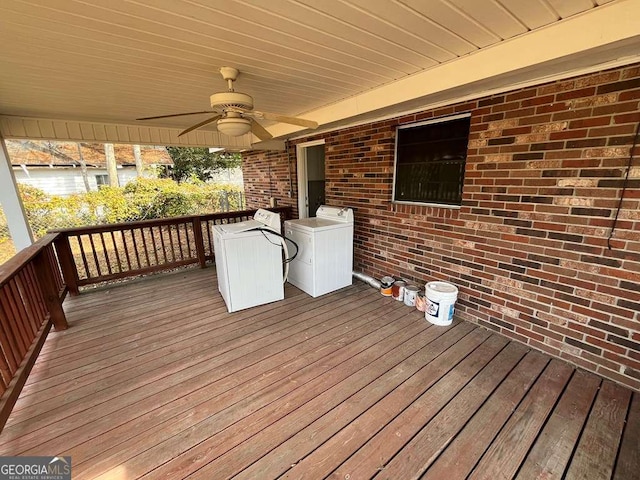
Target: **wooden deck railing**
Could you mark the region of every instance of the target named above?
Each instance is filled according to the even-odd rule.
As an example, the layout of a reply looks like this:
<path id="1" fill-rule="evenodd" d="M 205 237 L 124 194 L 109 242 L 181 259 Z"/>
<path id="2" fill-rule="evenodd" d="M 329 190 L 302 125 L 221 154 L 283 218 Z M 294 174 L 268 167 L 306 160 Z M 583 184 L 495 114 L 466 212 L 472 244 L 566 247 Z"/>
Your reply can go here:
<path id="1" fill-rule="evenodd" d="M 211 226 L 215 224 L 232 223 L 249 219 L 255 213 L 255 209 L 240 211 L 168 218 L 116 224 L 111 224 L 56 230 L 57 236 L 55 242 L 65 282 L 71 294 L 78 294 L 81 286 L 111 281 L 179 267 L 191 264 L 199 264 L 203 269 L 207 262 L 214 259 Z M 291 211 L 290 206 L 271 209 L 281 214 L 283 220 L 289 218 Z"/>
<path id="2" fill-rule="evenodd" d="M 52 325 L 58 330 L 66 329 L 68 324 L 61 304 L 67 292 L 53 243 L 59 235 L 54 233 L 47 235 L 36 243 L 24 249 L 0 267 L 0 431 L 4 425 L 22 388 Z"/>

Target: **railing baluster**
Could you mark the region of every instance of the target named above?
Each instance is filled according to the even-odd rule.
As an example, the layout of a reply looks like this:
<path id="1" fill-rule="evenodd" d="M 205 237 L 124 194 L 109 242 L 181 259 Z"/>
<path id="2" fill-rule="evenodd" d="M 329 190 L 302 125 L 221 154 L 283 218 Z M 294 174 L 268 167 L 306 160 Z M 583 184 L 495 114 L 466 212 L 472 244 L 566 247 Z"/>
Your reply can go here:
<path id="1" fill-rule="evenodd" d="M 155 238 L 154 229 L 153 225 L 149 227 L 152 243 L 155 260 L 155 265 L 159 265 L 160 263 L 158 256 L 158 250 Z"/>
<path id="2" fill-rule="evenodd" d="M 118 273 L 120 273 L 123 271 L 122 266 L 121 258 L 120 258 L 118 246 L 117 246 L 115 238 L 114 231 L 111 231 L 110 234 L 112 244 L 115 255 L 117 262 L 118 269 Z"/>
<path id="3" fill-rule="evenodd" d="M 193 258 L 192 250 L 191 245 L 192 244 L 189 233 L 190 229 L 189 228 L 189 224 L 185 223 L 182 224 L 184 230 L 185 238 L 185 245 L 187 253 L 187 258 Z"/>
<path id="4" fill-rule="evenodd" d="M 8 284 L 8 289 L 7 293 L 13 301 L 13 304 L 17 313 L 14 319 L 22 336 L 23 342 L 26 348 L 30 345 L 30 341 L 34 332 L 30 323 L 29 318 L 32 313 L 30 311 L 30 302 L 24 299 L 21 293 L 19 284 L 22 271 L 17 273 L 14 277 Z"/>
<path id="5" fill-rule="evenodd" d="M 91 251 L 93 258 L 94 259 L 97 273 L 97 276 L 102 276 L 102 271 L 100 267 L 100 263 L 98 259 L 94 241 L 93 238 L 93 234 L 88 235 L 91 247 Z"/>
<path id="6" fill-rule="evenodd" d="M 29 328 L 30 332 L 29 337 L 37 332 L 38 328 L 38 320 L 42 321 L 42 319 L 38 313 L 37 304 L 38 299 L 36 293 L 31 289 L 30 282 L 27 276 L 28 265 L 25 268 L 15 276 L 15 284 L 20 301 L 26 314 L 24 323 Z"/>
<path id="7" fill-rule="evenodd" d="M 1 384 L 2 386 L 0 395 L 4 394 L 11 380 L 12 376 L 12 372 L 10 368 L 4 355 L 0 355 L 0 370 Z M 0 335 L 3 333 L 0 329 Z"/>
<path id="8" fill-rule="evenodd" d="M 182 241 L 180 233 L 180 224 L 177 224 L 176 227 L 176 232 L 179 250 L 180 252 L 180 259 L 183 260 L 184 258 L 183 248 L 182 245 Z"/>
<path id="9" fill-rule="evenodd" d="M 99 234 L 101 242 L 103 249 L 104 256 L 109 274 L 113 274 L 110 261 L 108 252 L 104 238 L 104 232 L 100 232 Z"/>
<path id="10" fill-rule="evenodd" d="M 0 292 L 0 323 L 2 327 L 2 335 L 0 339 L 5 358 L 7 359 L 12 374 L 16 371 L 18 366 L 21 361 L 22 357 L 19 353 L 20 350 L 19 345 L 20 341 L 15 334 L 14 328 L 9 320 L 10 316 L 8 312 L 9 306 L 3 302 L 5 302 L 4 296 Z"/>
<path id="11" fill-rule="evenodd" d="M 125 253 L 125 257 L 127 262 L 127 271 L 131 271 L 132 270 L 131 263 L 128 246 L 125 237 L 124 230 L 120 230 L 120 235 L 123 247 Z"/>
<path id="12" fill-rule="evenodd" d="M 164 263 L 169 263 L 169 261 L 167 257 L 167 251 L 165 245 L 165 241 L 163 233 L 164 226 L 159 226 L 158 229 L 159 231 L 160 241 L 162 248 Z"/>
<path id="13" fill-rule="evenodd" d="M 26 270 L 29 272 L 34 291 L 34 294 L 37 298 L 37 305 L 39 310 L 40 320 L 45 318 L 48 310 L 46 304 L 43 291 L 41 287 L 38 282 L 38 276 L 33 263 L 32 263 L 27 266 Z M 54 278 L 54 284 L 59 296 L 60 289 L 55 281 L 55 276 Z M 39 324 L 35 326 L 39 329 Z M 51 273 L 58 273 L 57 271 Z M 51 268 L 51 265 L 48 266 Z"/>
<path id="14" fill-rule="evenodd" d="M 1 294 L 5 297 L 3 302 L 8 308 L 8 312 L 13 320 L 9 323 L 18 348 L 17 353 L 18 358 L 22 358 L 26 352 L 28 345 L 26 339 L 28 338 L 20 320 L 21 316 L 12 294 L 11 289 L 11 284 L 13 280 L 10 280 L 5 286 Z"/>
<path id="15" fill-rule="evenodd" d="M 147 267 L 151 266 L 151 264 L 149 256 L 148 248 L 145 236 L 144 227 L 142 227 L 139 229 L 144 249 L 144 255 L 146 259 L 147 264 L 146 265 Z"/>
<path id="16" fill-rule="evenodd" d="M 84 243 L 82 240 L 82 235 L 79 235 L 73 238 L 77 239 L 76 240 L 78 244 L 80 251 L 83 264 L 85 271 L 85 277 L 87 278 L 91 278 L 90 271 L 85 251 L 84 247 Z"/>
<path id="17" fill-rule="evenodd" d="M 137 264 L 137 268 L 140 269 L 142 268 L 142 262 L 141 264 L 139 252 L 138 243 L 135 236 L 135 229 L 131 228 L 129 231 L 132 241 L 132 247 L 134 251 L 136 259 Z"/>
<path id="18" fill-rule="evenodd" d="M 172 231 L 173 231 L 173 225 L 169 225 L 168 228 L 168 232 L 170 240 L 170 244 L 172 253 L 172 261 L 175 262 L 177 261 L 175 247 Z"/>

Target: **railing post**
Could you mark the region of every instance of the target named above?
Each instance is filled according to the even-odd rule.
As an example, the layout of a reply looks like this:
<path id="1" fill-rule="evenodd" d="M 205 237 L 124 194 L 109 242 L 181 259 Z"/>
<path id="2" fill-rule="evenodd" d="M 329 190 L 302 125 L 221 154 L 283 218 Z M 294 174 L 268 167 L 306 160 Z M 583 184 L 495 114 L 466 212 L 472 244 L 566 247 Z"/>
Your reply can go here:
<path id="1" fill-rule="evenodd" d="M 46 257 L 49 246 L 41 251 L 34 259 L 34 266 L 43 294 L 46 305 L 49 312 L 52 323 L 57 331 L 67 329 L 68 325 L 65 313 L 64 312 L 57 287 L 55 282 L 51 265 Z"/>
<path id="2" fill-rule="evenodd" d="M 79 294 L 77 269 L 74 261 L 69 242 L 68 236 L 62 232 L 54 242 L 64 280 L 70 294 L 75 296 Z"/>
<path id="3" fill-rule="evenodd" d="M 204 246 L 204 240 L 202 231 L 201 218 L 198 216 L 192 218 L 192 228 L 193 228 L 196 250 L 199 262 L 201 268 L 206 268 L 206 258 Z"/>

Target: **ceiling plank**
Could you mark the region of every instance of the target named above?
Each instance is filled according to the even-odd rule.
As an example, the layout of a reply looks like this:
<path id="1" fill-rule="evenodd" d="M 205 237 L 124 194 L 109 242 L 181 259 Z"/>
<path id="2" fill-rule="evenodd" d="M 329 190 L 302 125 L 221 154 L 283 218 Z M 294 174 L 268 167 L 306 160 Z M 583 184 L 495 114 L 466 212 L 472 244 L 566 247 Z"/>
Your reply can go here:
<path id="1" fill-rule="evenodd" d="M 515 16 L 525 25 L 531 30 L 553 23 L 559 19 L 554 11 L 552 11 L 544 0 L 500 0 L 506 9 Z"/>

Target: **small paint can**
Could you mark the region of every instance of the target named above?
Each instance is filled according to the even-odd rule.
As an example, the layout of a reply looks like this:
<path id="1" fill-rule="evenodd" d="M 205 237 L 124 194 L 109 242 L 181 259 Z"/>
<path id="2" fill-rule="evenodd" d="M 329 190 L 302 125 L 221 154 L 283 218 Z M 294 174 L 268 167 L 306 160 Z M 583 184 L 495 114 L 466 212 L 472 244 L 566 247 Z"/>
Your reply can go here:
<path id="1" fill-rule="evenodd" d="M 380 280 L 381 285 L 380 290 L 380 291 L 383 296 L 391 297 L 392 295 L 392 286 L 395 281 L 394 277 L 386 276 Z"/>
<path id="2" fill-rule="evenodd" d="M 419 291 L 416 296 L 415 305 L 415 306 L 418 311 L 425 312 L 426 310 L 426 300 L 425 293 L 421 291 Z"/>
<path id="3" fill-rule="evenodd" d="M 404 292 L 404 304 L 411 307 L 415 306 L 416 302 L 416 298 L 418 293 L 418 287 L 411 285 L 405 287 Z"/>
<path id="4" fill-rule="evenodd" d="M 400 280 L 393 282 L 392 289 L 392 295 L 395 300 L 399 301 L 403 301 L 404 299 L 404 294 L 406 283 L 406 282 Z"/>

